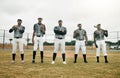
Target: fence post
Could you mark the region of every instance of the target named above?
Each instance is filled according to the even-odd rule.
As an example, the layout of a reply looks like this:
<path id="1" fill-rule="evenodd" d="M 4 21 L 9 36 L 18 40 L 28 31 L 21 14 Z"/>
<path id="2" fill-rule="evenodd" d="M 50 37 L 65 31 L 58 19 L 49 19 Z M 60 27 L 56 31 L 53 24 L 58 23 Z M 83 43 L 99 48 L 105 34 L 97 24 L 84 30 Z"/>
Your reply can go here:
<path id="1" fill-rule="evenodd" d="M 5 42 L 5 31 L 4 29 L 3 38 L 3 50 L 4 48 L 5 44 L 4 46 Z"/>

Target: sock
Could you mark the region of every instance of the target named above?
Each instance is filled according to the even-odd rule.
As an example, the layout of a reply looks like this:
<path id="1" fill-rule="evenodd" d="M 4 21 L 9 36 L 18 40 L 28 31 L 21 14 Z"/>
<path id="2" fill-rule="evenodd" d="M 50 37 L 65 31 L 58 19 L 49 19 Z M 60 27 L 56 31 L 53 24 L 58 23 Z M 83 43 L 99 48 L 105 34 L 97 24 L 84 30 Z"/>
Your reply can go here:
<path id="1" fill-rule="evenodd" d="M 55 61 L 57 54 L 58 53 L 53 53 L 53 61 Z"/>
<path id="2" fill-rule="evenodd" d="M 78 54 L 74 54 L 74 62 L 76 62 Z"/>
<path id="3" fill-rule="evenodd" d="M 15 61 L 15 58 L 16 54 L 12 54 L 12 60 Z"/>
<path id="4" fill-rule="evenodd" d="M 108 56 L 104 56 L 105 60 L 105 62 L 108 62 L 107 57 Z"/>
<path id="5" fill-rule="evenodd" d="M 99 56 L 95 57 L 97 58 L 97 62 L 99 62 Z"/>
<path id="6" fill-rule="evenodd" d="M 83 54 L 84 62 L 87 62 L 86 58 L 86 54 Z"/>
<path id="7" fill-rule="evenodd" d="M 62 54 L 63 61 L 65 61 L 65 53 Z"/>
<path id="8" fill-rule="evenodd" d="M 21 54 L 21 60 L 24 60 L 24 54 Z"/>
<path id="9" fill-rule="evenodd" d="M 37 51 L 33 51 L 33 60 L 35 60 L 36 52 Z"/>
<path id="10" fill-rule="evenodd" d="M 43 51 L 40 51 L 41 59 L 42 63 L 43 61 Z"/>

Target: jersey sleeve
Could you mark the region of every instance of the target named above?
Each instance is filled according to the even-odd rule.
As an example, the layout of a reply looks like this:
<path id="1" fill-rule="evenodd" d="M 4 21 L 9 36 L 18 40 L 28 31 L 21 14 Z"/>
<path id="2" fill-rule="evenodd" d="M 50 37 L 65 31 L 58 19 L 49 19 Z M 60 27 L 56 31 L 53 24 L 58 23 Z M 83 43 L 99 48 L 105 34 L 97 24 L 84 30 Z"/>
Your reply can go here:
<path id="1" fill-rule="evenodd" d="M 20 33 L 24 33 L 25 29 L 25 27 L 22 27 L 19 31 Z"/>

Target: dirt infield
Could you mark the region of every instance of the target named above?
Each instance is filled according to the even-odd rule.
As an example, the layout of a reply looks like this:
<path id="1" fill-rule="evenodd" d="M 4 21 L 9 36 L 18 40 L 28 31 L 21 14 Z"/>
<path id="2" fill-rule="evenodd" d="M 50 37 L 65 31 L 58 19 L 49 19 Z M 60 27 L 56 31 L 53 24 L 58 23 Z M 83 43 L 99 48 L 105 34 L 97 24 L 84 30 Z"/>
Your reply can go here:
<path id="1" fill-rule="evenodd" d="M 20 55 L 17 51 L 16 61 L 15 64 L 11 64 L 11 50 L 0 50 L 0 78 L 120 78 L 120 52 L 109 52 L 108 55 L 109 63 L 107 64 L 104 63 L 104 59 L 101 52 L 100 63 L 96 63 L 95 55 L 95 51 L 93 52 L 88 52 L 87 54 L 88 64 L 84 64 L 81 53 L 79 53 L 79 57 L 77 61 L 77 64 L 73 64 L 73 55 L 74 53 L 69 51 L 68 53 L 67 51 L 67 56 L 66 58 L 67 64 L 65 65 L 62 64 L 61 54 L 59 51 L 56 61 L 57 62 L 53 65 L 51 65 L 52 57 L 52 52 L 50 51 L 46 51 L 44 56 L 44 62 L 42 65 L 40 62 L 39 52 L 37 52 L 36 63 L 34 64 L 31 63 L 32 57 L 32 50 L 25 50 L 25 63 L 23 64 L 21 64 Z"/>

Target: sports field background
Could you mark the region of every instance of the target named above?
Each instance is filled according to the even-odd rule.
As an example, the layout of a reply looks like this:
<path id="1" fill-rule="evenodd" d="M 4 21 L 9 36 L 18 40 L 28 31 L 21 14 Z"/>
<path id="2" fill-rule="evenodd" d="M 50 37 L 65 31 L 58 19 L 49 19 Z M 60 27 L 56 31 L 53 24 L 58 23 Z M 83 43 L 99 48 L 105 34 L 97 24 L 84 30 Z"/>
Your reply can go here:
<path id="1" fill-rule="evenodd" d="M 61 54 L 59 51 L 57 57 L 56 62 L 53 66 L 51 63 L 52 59 L 52 50 L 45 50 L 44 57 L 44 62 L 42 65 L 40 62 L 40 56 L 39 52 L 37 52 L 36 63 L 34 64 L 31 63 L 32 57 L 32 50 L 30 49 L 25 50 L 25 63 L 23 64 L 21 64 L 20 55 L 18 51 L 17 53 L 16 60 L 15 64 L 11 64 L 11 49 L 7 49 L 3 50 L 1 48 L 0 53 L 0 78 L 120 78 L 120 52 L 119 50 L 115 51 L 108 50 L 108 58 L 109 62 L 108 64 L 104 63 L 104 59 L 102 54 L 101 52 L 100 63 L 96 63 L 95 50 L 88 50 L 87 52 L 87 56 L 88 62 L 86 65 L 83 61 L 82 54 L 80 50 L 79 56 L 77 62 L 77 64 L 73 64 L 74 50 L 67 50 L 66 52 L 67 54 L 66 58 L 67 64 L 65 65 L 62 64 Z"/>

